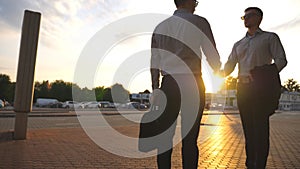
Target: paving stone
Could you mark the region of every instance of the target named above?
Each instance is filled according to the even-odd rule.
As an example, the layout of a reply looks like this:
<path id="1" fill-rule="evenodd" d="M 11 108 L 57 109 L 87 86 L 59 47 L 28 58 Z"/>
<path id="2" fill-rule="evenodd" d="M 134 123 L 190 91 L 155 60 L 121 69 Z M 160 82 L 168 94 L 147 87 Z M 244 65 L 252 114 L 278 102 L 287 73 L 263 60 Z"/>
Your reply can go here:
<path id="1" fill-rule="evenodd" d="M 108 152 L 100 147 L 91 140 L 80 126 L 77 120 L 73 117 L 61 119 L 62 124 L 64 122 L 71 125 L 65 126 L 59 126 L 51 127 L 52 123 L 51 119 L 47 119 L 40 117 L 31 117 L 30 121 L 27 139 L 22 141 L 16 141 L 12 139 L 13 135 L 10 126 L 13 126 L 14 119 L 8 118 L 0 118 L 0 169 L 19 168 L 46 168 L 48 169 L 73 168 L 126 169 L 156 169 L 156 157 L 140 158 L 130 158 L 118 156 Z M 243 133 L 240 119 L 238 114 L 229 114 L 230 120 L 221 114 L 219 115 L 207 115 L 203 116 L 202 124 L 212 124 L 201 126 L 199 141 L 200 152 L 199 163 L 199 168 L 218 169 L 232 169 L 245 168 L 245 154 Z M 270 119 L 270 152 L 266 169 L 300 168 L 300 112 L 284 112 L 282 113 L 277 113 Z M 172 168 L 177 169 L 182 168 L 181 152 L 181 146 L 179 143 L 174 149 L 172 157 Z M 138 126 L 121 125 L 114 128 L 121 133 L 132 137 L 136 137 L 138 133 Z M 211 129 L 214 130 L 208 136 L 205 132 Z M 215 122 L 212 116 L 220 119 Z M 203 141 L 200 137 L 208 137 Z"/>

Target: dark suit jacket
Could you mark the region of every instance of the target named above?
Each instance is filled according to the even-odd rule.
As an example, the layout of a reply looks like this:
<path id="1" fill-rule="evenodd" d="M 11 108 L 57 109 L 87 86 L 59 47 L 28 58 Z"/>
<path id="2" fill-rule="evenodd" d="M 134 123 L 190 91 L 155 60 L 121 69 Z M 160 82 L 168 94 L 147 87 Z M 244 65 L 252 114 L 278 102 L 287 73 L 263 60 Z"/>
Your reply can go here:
<path id="1" fill-rule="evenodd" d="M 265 65 L 257 67 L 250 71 L 253 78 L 253 81 L 254 89 L 258 98 L 257 101 L 259 102 L 258 105 L 263 105 L 263 110 L 268 111 L 266 112 L 270 115 L 274 114 L 275 110 L 278 108 L 279 100 L 281 93 L 281 83 L 279 73 L 277 68 L 275 64 L 270 64 L 272 65 Z"/>

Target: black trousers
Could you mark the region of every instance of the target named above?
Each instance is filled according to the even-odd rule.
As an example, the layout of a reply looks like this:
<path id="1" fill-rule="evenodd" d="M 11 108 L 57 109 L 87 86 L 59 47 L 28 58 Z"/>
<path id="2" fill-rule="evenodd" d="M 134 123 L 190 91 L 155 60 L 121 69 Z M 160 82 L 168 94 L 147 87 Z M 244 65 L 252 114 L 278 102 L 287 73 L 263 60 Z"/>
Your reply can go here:
<path id="1" fill-rule="evenodd" d="M 269 152 L 269 116 L 270 112 L 266 109 L 265 100 L 261 98 L 259 98 L 257 93 L 252 83 L 243 84 L 239 83 L 237 87 L 237 101 L 242 123 L 244 134 L 246 146 L 245 145 L 246 153 L 246 164 L 247 168 L 252 169 L 265 169 Z"/>
<path id="2" fill-rule="evenodd" d="M 157 164 L 159 169 L 171 169 L 171 158 L 173 147 L 173 139 L 176 127 L 177 118 L 181 110 L 181 125 L 182 147 L 182 153 L 183 169 L 197 169 L 198 163 L 199 150 L 197 144 L 197 139 L 199 134 L 200 124 L 203 113 L 205 102 L 205 89 L 201 75 L 168 75 L 163 77 L 161 87 L 160 89 L 163 91 L 167 99 L 166 107 L 162 115 L 161 125 L 164 126 L 164 130 L 169 129 L 169 133 L 165 139 L 161 141 L 163 142 L 162 147 L 158 148 Z M 196 109 L 190 108 L 197 105 Z"/>

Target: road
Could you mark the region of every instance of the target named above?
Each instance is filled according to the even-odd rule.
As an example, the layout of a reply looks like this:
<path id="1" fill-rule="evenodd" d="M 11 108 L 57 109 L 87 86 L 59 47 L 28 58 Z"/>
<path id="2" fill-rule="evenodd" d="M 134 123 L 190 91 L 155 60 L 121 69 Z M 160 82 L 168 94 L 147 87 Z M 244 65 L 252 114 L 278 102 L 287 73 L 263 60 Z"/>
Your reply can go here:
<path id="1" fill-rule="evenodd" d="M 37 129 L 58 128 L 77 128 L 81 127 L 80 123 L 79 122 L 78 117 L 86 117 L 90 118 L 102 116 L 103 117 L 113 125 L 117 126 L 120 125 L 127 125 L 130 123 L 125 119 L 127 118 L 131 119 L 138 120 L 140 119 L 143 113 L 138 113 L 140 112 L 128 114 L 126 113 L 122 115 L 120 114 L 114 113 L 114 115 L 111 114 L 107 115 L 100 115 L 95 112 L 90 111 L 88 112 L 80 112 L 81 116 L 80 114 L 77 118 L 75 112 L 64 113 L 64 116 L 63 114 L 59 115 L 54 115 L 52 116 L 48 114 L 44 116 L 40 115 L 42 113 L 38 112 L 34 113 L 39 115 L 38 116 L 28 117 L 28 129 Z M 0 118 L 0 130 L 10 130 L 14 129 L 14 122 L 15 118 L 11 116 L 8 117 L 4 117 Z"/>

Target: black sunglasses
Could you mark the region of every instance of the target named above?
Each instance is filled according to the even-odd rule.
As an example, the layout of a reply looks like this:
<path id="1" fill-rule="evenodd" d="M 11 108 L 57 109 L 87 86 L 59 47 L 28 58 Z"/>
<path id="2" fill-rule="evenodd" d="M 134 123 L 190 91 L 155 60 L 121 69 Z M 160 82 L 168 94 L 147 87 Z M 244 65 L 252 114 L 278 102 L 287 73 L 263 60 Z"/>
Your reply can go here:
<path id="1" fill-rule="evenodd" d="M 197 7 L 199 2 L 196 0 L 194 0 L 195 4 L 195 7 Z"/>
<path id="2" fill-rule="evenodd" d="M 241 17 L 242 20 L 244 20 L 256 15 L 257 16 L 261 16 L 259 14 L 255 13 L 249 13 Z"/>

